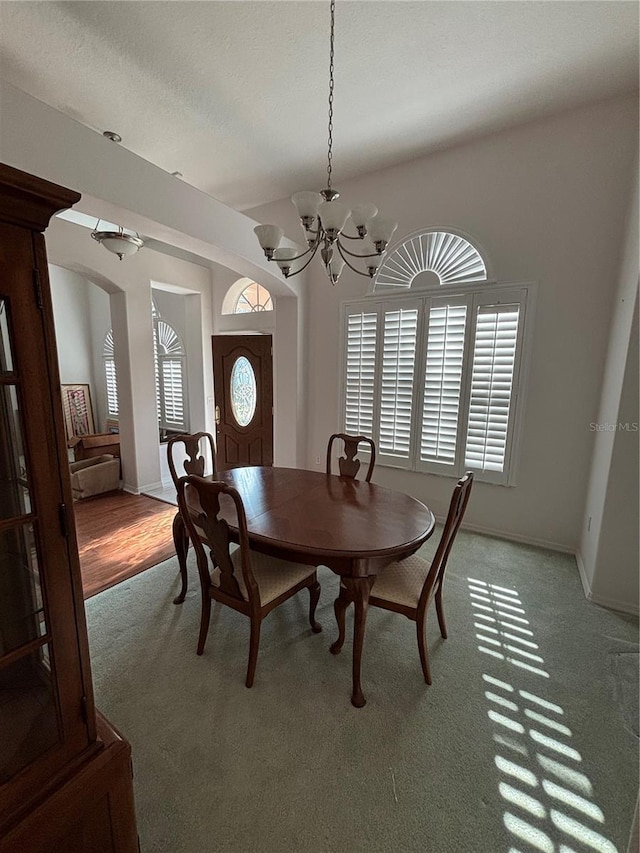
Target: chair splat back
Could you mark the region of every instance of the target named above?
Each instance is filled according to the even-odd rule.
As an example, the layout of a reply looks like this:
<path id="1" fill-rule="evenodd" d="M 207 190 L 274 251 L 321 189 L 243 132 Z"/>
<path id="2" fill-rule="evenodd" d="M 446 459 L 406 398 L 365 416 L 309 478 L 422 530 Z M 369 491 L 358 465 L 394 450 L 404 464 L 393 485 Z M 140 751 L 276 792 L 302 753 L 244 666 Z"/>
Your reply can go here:
<path id="1" fill-rule="evenodd" d="M 365 478 L 366 482 L 370 482 L 375 465 L 376 452 L 375 443 L 371 438 L 364 436 L 356 436 L 340 433 L 331 435 L 328 443 L 326 465 L 326 473 L 331 475 L 333 445 L 336 440 L 343 441 L 344 456 L 338 458 L 340 476 L 355 479 L 361 466 L 361 461 L 356 458 L 360 444 L 367 444 L 370 449 L 370 458 L 367 473 Z"/>
<path id="2" fill-rule="evenodd" d="M 204 476 L 206 461 L 203 448 L 208 443 L 214 473 L 216 468 L 215 446 L 213 436 L 205 431 L 192 434 L 184 434 L 172 437 L 167 444 L 167 456 L 170 473 L 178 496 L 180 476 L 176 468 L 178 446 L 182 448 L 187 457 L 181 456 L 180 461 L 186 475 Z M 173 538 L 180 569 L 181 581 L 181 591 L 174 600 L 175 605 L 184 602 L 188 586 L 187 563 L 187 556 L 190 534 L 179 510 L 174 519 L 173 526 Z"/>
<path id="3" fill-rule="evenodd" d="M 238 526 L 242 571 L 250 601 L 253 594 L 258 597 L 258 588 L 251 569 L 247 531 L 246 517 L 242 500 L 237 490 L 222 482 L 206 480 L 197 475 L 190 475 L 180 480 L 181 510 L 198 556 L 198 565 L 201 576 L 201 582 L 208 587 L 211 583 L 208 562 L 199 555 L 205 551 L 200 542 L 197 529 L 204 531 L 214 564 L 220 571 L 219 587 L 220 591 L 239 599 L 243 598 L 234 570 L 234 566 L 231 559 L 229 525 L 221 513 L 220 495 L 227 495 L 234 503 Z"/>
<path id="4" fill-rule="evenodd" d="M 186 475 L 194 474 L 200 476 L 204 475 L 206 461 L 203 451 L 203 440 L 208 442 L 210 451 L 212 464 L 214 473 L 216 467 L 214 439 L 211 434 L 204 432 L 192 433 L 172 437 L 167 444 L 167 454 L 169 468 L 174 485 L 177 487 L 180 477 L 177 472 L 176 465 L 176 453 L 178 445 L 182 445 L 187 456 L 182 463 Z"/>

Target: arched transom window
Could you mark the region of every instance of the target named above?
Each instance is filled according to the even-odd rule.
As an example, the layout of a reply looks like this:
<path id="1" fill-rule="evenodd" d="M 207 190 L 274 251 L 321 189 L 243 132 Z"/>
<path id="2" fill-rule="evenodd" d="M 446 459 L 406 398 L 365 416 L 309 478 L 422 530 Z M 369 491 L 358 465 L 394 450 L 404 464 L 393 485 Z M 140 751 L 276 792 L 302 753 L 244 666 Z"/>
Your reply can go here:
<path id="1" fill-rule="evenodd" d="M 411 236 L 389 254 L 378 270 L 375 280 L 375 290 L 380 286 L 407 287 L 423 287 L 438 283 L 442 285 L 461 284 L 484 281 L 488 278 L 485 263 L 477 248 L 461 235 L 443 231 L 431 231 Z"/>
<path id="2" fill-rule="evenodd" d="M 242 290 L 237 299 L 233 313 L 237 314 L 267 311 L 273 311 L 273 303 L 269 291 L 261 285 L 255 282 L 251 282 Z"/>

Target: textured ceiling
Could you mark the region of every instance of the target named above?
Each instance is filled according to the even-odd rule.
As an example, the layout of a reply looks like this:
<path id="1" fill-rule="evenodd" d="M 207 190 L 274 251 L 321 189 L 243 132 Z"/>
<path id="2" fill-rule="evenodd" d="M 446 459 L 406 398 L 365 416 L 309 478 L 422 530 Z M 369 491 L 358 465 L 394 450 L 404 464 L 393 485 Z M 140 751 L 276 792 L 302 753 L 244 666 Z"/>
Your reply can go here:
<path id="1" fill-rule="evenodd" d="M 243 2 L 94 2 L 0 2 L 0 75 L 28 93 L 93 128 L 117 130 L 127 148 L 169 172 L 180 171 L 186 181 L 241 210 L 305 189 L 320 189 L 325 185 L 328 59 L 329 3 L 310 0 Z M 336 75 L 334 153 L 334 185 L 347 178 L 552 111 L 638 87 L 638 4 L 616 0 L 472 2 L 407 2 L 338 0 L 336 16 Z"/>

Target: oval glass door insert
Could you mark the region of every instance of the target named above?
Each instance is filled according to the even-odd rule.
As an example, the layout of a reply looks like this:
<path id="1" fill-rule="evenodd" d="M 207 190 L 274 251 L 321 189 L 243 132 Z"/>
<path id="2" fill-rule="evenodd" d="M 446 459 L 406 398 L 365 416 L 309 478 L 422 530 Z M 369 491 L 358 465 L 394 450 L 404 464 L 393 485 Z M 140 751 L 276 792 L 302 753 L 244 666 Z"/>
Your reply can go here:
<path id="1" fill-rule="evenodd" d="M 241 356 L 236 359 L 231 372 L 230 381 L 230 395 L 233 414 L 239 426 L 244 427 L 248 426 L 251 422 L 255 413 L 257 398 L 257 387 L 255 375 L 251 364 L 245 356 Z"/>

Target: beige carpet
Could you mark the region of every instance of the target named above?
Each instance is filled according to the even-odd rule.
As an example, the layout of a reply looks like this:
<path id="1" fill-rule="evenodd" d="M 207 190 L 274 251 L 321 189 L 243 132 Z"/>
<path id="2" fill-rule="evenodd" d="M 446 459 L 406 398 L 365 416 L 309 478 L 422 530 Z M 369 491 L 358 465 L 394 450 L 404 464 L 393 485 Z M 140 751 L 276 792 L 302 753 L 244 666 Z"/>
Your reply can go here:
<path id="1" fill-rule="evenodd" d="M 415 851 L 435 853 L 625 853 L 638 786 L 638 739 L 629 722 L 637 719 L 637 693 L 627 655 L 637 653 L 637 620 L 596 607 L 584 599 L 573 558 L 462 532 L 452 553 L 445 596 L 449 639 L 441 642 L 434 617 L 428 631 L 432 653 L 433 686 L 422 682 L 413 624 L 394 614 L 370 610 L 364 652 L 363 685 L 369 703 L 361 711 L 350 706 L 350 641 L 337 659 L 328 652 L 335 633 L 332 605 L 338 581 L 327 569 L 319 572 L 323 590 L 317 616 L 325 630 L 313 636 L 308 625 L 306 593 L 278 609 L 265 620 L 254 688 L 243 687 L 248 651 L 248 619 L 214 604 L 208 645 L 202 658 L 195 655 L 200 601 L 192 562 L 189 596 L 182 607 L 171 604 L 179 584 L 175 559 L 124 582 L 86 602 L 97 705 L 132 741 L 139 832 L 143 853 L 259 853 L 383 853 Z"/>

